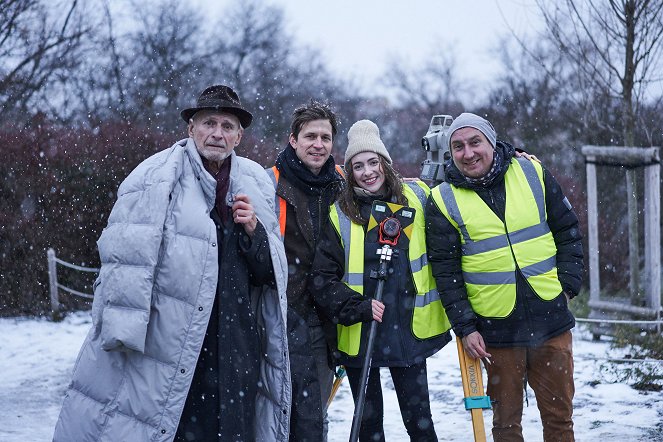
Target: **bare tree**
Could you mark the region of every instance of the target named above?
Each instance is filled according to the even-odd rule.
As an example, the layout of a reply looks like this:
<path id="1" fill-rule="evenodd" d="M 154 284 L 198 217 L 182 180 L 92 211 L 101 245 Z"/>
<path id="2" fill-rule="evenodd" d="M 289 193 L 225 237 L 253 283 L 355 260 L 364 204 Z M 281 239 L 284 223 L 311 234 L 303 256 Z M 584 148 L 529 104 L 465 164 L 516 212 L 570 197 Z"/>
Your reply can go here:
<path id="1" fill-rule="evenodd" d="M 550 45 L 548 41 L 539 41 L 525 52 L 522 47 L 510 45 L 504 38 L 497 46 L 496 50 L 500 55 L 504 72 L 493 82 L 487 103 L 479 111 L 488 115 L 498 131 L 498 137 L 539 156 L 560 163 L 562 159 L 557 157 L 561 146 L 566 146 L 571 138 L 578 132 L 580 123 L 574 116 L 578 111 L 578 104 L 570 101 L 569 95 L 574 93 L 571 78 L 575 72 L 564 63 L 558 50 Z M 549 66 L 549 70 L 541 69 L 541 61 Z M 532 54 L 540 62 L 532 63 Z M 562 164 L 566 167 L 572 164 L 565 160 Z M 564 155 L 567 160 L 570 155 Z"/>
<path id="2" fill-rule="evenodd" d="M 122 59 L 124 73 L 123 78 L 127 92 L 127 99 L 131 109 L 131 116 L 134 121 L 148 122 L 166 131 L 177 131 L 182 127 L 179 116 L 173 110 L 190 103 L 193 96 L 200 92 L 205 78 L 213 78 L 218 54 L 214 52 L 215 43 L 206 31 L 200 28 L 200 23 L 204 21 L 199 13 L 180 1 L 172 0 L 154 2 L 153 7 L 145 8 L 145 3 L 132 0 L 132 9 L 137 11 L 137 28 L 125 37 Z"/>
<path id="3" fill-rule="evenodd" d="M 122 73 L 122 62 L 119 53 L 117 38 L 112 14 L 110 9 L 109 0 L 103 0 L 104 22 L 105 20 L 107 31 L 107 38 L 104 44 L 108 48 L 109 62 L 109 83 L 115 86 L 118 97 L 116 108 L 122 119 L 125 120 L 129 117 L 128 113 L 126 95 L 124 83 L 125 83 Z"/>
<path id="4" fill-rule="evenodd" d="M 76 67 L 76 57 L 83 38 L 89 30 L 84 24 L 83 16 L 77 0 L 46 3 L 39 0 L 7 0 L 0 3 L 0 109 L 4 115 L 12 115 L 19 118 L 29 118 L 31 106 L 40 98 L 40 111 L 50 108 L 48 100 L 57 100 L 61 97 L 46 88 L 58 77 L 68 77 Z M 58 106 L 51 106 L 54 110 Z"/>
<path id="5" fill-rule="evenodd" d="M 462 110 L 461 97 L 465 91 L 470 89 L 466 82 L 462 81 L 456 70 L 456 61 L 452 53 L 448 53 L 441 55 L 436 52 L 425 58 L 427 61 L 414 69 L 411 64 L 400 58 L 395 58 L 390 61 L 387 68 L 384 83 L 395 96 L 395 99 L 399 106 L 411 109 L 416 109 L 427 115 L 431 115 L 443 111 L 451 113 L 455 110 Z"/>
<path id="6" fill-rule="evenodd" d="M 663 51 L 663 0 L 568 0 L 557 2 L 536 1 L 543 15 L 548 35 L 558 44 L 560 51 L 578 68 L 578 74 L 586 84 L 592 83 L 620 101 L 623 120 L 621 137 L 625 146 L 634 146 L 636 125 L 648 86 L 663 79 L 660 75 L 661 55 Z M 630 281 L 631 299 L 637 301 L 639 290 L 639 264 L 637 183 L 635 170 L 631 169 L 626 174 L 627 193 L 628 197 Z"/>
<path id="7" fill-rule="evenodd" d="M 456 69 L 457 64 L 453 54 L 433 51 L 424 63 L 414 65 L 408 60 L 398 57 L 391 58 L 386 68 L 383 84 L 387 91 L 388 100 L 395 104 L 382 103 L 377 105 L 377 109 L 369 110 L 368 114 L 378 114 L 373 117 L 380 128 L 383 139 L 389 146 L 390 151 L 399 153 L 409 160 L 402 173 L 418 175 L 421 162 L 425 156 L 421 143 L 421 138 L 426 132 L 432 116 L 438 114 L 449 114 L 455 117 L 461 112 L 465 110 L 461 100 L 463 93 L 471 87 L 467 82 L 461 81 Z"/>
<path id="8" fill-rule="evenodd" d="M 255 116 L 250 135 L 261 142 L 254 142 L 246 154 L 268 165 L 287 140 L 291 113 L 296 106 L 312 98 L 321 99 L 332 98 L 339 101 L 346 97 L 325 66 L 322 53 L 296 43 L 285 27 L 284 10 L 256 0 L 248 0 L 233 4 L 213 28 L 212 40 L 219 42 L 214 53 L 218 54 L 215 70 L 216 78 L 236 87 L 243 100 L 254 110 Z M 248 138 L 245 146 L 252 142 Z"/>

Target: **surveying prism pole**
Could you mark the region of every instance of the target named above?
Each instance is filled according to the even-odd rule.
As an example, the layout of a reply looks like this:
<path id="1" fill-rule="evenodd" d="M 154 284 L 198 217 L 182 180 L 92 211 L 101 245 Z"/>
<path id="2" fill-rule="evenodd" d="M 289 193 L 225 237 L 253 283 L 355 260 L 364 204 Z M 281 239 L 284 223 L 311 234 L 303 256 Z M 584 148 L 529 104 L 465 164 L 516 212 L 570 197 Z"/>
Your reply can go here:
<path id="1" fill-rule="evenodd" d="M 368 377 L 372 359 L 372 355 L 377 327 L 377 321 L 373 320 L 370 327 L 361 375 L 359 387 L 359 392 L 355 406 L 351 433 L 349 441 L 354 442 L 358 440 L 365 401 Z M 392 250 L 388 244 L 384 244 L 377 252 L 380 256 L 380 261 L 378 270 L 371 273 L 371 277 L 378 280 L 374 299 L 381 302 L 383 293 L 384 283 L 387 277 L 387 263 L 391 260 Z"/>
<path id="2" fill-rule="evenodd" d="M 484 394 L 481 366 L 479 359 L 470 357 L 465 351 L 460 337 L 456 337 L 464 397 L 464 402 L 465 408 L 471 412 L 474 438 L 475 442 L 486 442 L 486 436 L 482 409 L 490 409 L 491 405 L 490 398 Z"/>

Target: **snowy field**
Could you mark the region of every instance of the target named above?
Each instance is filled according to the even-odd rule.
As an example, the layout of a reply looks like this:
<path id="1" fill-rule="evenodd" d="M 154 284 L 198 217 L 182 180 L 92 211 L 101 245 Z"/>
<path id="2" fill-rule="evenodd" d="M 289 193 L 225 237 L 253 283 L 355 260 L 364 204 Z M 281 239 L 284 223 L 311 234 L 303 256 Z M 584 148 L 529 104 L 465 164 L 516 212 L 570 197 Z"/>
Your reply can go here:
<path id="1" fill-rule="evenodd" d="M 49 441 L 58 415 L 61 399 L 68 383 L 78 350 L 90 326 L 88 312 L 69 315 L 63 322 L 57 324 L 43 319 L 0 319 L 0 357 L 1 365 L 0 386 L 0 442 Z M 663 441 L 663 393 L 641 393 L 624 384 L 611 384 L 602 366 L 606 357 L 620 358 L 622 354 L 609 348 L 609 343 L 588 341 L 591 335 L 580 326 L 574 332 L 574 341 L 576 390 L 574 419 L 577 441 Z M 465 442 L 472 441 L 471 422 L 461 403 L 462 390 L 455 343 L 451 343 L 429 360 L 429 382 L 434 421 L 440 440 Z M 330 409 L 330 442 L 348 441 L 354 407 L 349 388 L 345 381 Z M 385 424 L 387 439 L 391 441 L 408 441 L 387 370 L 383 374 L 383 384 L 385 388 Z M 526 441 L 542 441 L 540 422 L 533 392 L 528 389 L 529 405 L 525 407 L 523 422 Z M 489 435 L 491 417 L 490 412 L 484 412 L 486 427 Z"/>

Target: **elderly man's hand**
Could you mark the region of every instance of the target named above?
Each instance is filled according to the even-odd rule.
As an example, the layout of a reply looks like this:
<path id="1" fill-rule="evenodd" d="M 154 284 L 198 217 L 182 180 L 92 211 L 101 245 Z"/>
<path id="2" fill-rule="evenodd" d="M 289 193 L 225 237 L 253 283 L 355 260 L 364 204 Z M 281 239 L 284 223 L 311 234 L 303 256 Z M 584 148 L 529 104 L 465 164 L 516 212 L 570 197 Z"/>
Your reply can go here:
<path id="1" fill-rule="evenodd" d="M 253 207 L 247 194 L 237 194 L 234 198 L 234 202 L 232 206 L 233 220 L 235 223 L 243 225 L 245 231 L 249 237 L 253 237 L 257 223 L 257 218 Z"/>

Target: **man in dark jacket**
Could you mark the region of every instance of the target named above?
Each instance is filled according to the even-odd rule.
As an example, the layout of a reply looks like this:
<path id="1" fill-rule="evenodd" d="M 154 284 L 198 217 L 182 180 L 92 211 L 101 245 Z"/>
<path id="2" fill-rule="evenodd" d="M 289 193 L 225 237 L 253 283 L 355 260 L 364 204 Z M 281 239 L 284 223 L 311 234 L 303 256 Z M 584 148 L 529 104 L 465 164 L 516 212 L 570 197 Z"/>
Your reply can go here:
<path id="1" fill-rule="evenodd" d="M 315 310 L 312 297 L 306 288 L 307 281 L 321 229 L 328 219 L 329 207 L 334 201 L 343 181 L 331 154 L 333 140 L 337 131 L 337 117 L 328 106 L 318 102 L 313 101 L 294 110 L 288 146 L 278 155 L 275 166 L 268 170 L 274 181 L 276 192 L 275 204 L 288 264 L 288 284 L 287 288 L 288 314 L 287 320 L 292 382 L 292 404 L 290 426 L 290 440 L 316 442 L 326 440 L 326 404 L 333 384 L 333 371 L 330 366 L 327 346 L 321 323 Z"/>
<path id="2" fill-rule="evenodd" d="M 461 337 L 466 351 L 471 357 L 487 359 L 488 394 L 494 402 L 493 435 L 495 441 L 523 441 L 521 422 L 524 381 L 528 382 L 535 392 L 543 426 L 544 440 L 573 441 L 572 402 L 574 392 L 571 330 L 576 323 L 566 303 L 579 292 L 583 272 L 583 253 L 577 217 L 554 177 L 537 162 L 515 157 L 513 147 L 496 139 L 495 129 L 487 120 L 470 113 L 462 113 L 449 128 L 449 146 L 452 158 L 445 166 L 447 181 L 431 191 L 426 210 L 428 255 L 445 308 L 457 336 Z"/>

